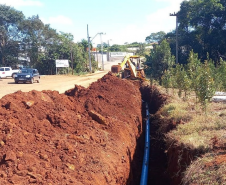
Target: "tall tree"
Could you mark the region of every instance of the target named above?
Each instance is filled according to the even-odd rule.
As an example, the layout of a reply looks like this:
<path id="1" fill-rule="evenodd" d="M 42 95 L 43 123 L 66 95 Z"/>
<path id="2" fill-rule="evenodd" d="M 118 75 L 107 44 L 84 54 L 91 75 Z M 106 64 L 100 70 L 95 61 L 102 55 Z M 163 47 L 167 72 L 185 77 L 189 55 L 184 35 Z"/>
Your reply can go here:
<path id="1" fill-rule="evenodd" d="M 23 13 L 16 10 L 8 6 L 4 5 L 0 5 L 0 66 L 3 65 L 11 66 L 15 63 L 18 63 L 19 56 L 26 57 L 30 57 L 30 67 L 34 67 L 38 68 L 41 74 L 55 74 L 55 59 L 70 59 L 70 66 L 74 71 L 78 72 L 87 72 L 89 63 L 88 58 L 88 53 L 86 49 L 89 43 L 85 40 L 79 43 L 74 43 L 72 34 L 63 32 L 57 33 L 55 29 L 51 28 L 50 25 L 46 25 L 40 20 L 38 15 L 27 18 L 24 17 Z M 92 66 L 95 71 L 97 67 L 92 56 Z"/>
<path id="2" fill-rule="evenodd" d="M 38 15 L 36 16 L 34 16 L 30 17 L 22 22 L 20 26 L 20 27 L 23 31 L 23 38 L 22 43 L 24 47 L 25 51 L 27 55 L 30 59 L 30 65 L 33 66 L 38 63 L 39 53 L 43 52 L 43 48 L 44 49 L 42 45 L 44 41 L 43 37 L 44 27 L 44 23 L 40 20 Z"/>
<path id="3" fill-rule="evenodd" d="M 151 43 L 160 42 L 165 38 L 163 37 L 167 34 L 163 31 L 159 31 L 161 32 L 152 33 L 148 36 L 145 38 L 145 40 L 147 43 Z"/>
<path id="4" fill-rule="evenodd" d="M 141 43 L 140 43 L 138 48 L 136 52 L 137 56 L 138 55 L 144 56 L 145 54 L 145 44 Z"/>
<path id="5" fill-rule="evenodd" d="M 18 43 L 20 40 L 20 36 L 19 32 L 18 25 L 24 18 L 24 16 L 22 12 L 18 11 L 13 8 L 9 6 L 4 5 L 0 5 L 0 53 L 1 65 L 11 65 L 11 62 L 16 60 L 18 55 L 18 49 L 19 51 Z"/>
<path id="6" fill-rule="evenodd" d="M 158 80 L 159 81 L 161 81 L 161 78 L 164 73 L 164 71 L 168 69 L 169 67 L 173 65 L 175 61 L 175 57 L 171 55 L 170 47 L 168 42 L 164 39 L 160 44 L 161 45 L 156 45 L 153 50 L 151 50 L 150 56 L 147 56 L 145 64 L 147 66 L 146 73 L 147 74 L 151 75 L 151 77 Z"/>
<path id="7" fill-rule="evenodd" d="M 179 31 L 179 59 L 186 61 L 189 55 L 189 52 L 193 49 L 195 53 L 198 53 L 202 61 L 207 60 L 207 52 L 211 58 L 217 62 L 221 56 L 225 56 L 226 52 L 226 32 L 225 28 L 226 20 L 226 15 L 225 11 L 226 5 L 226 0 L 191 0 L 189 1 L 183 1 L 181 4 L 180 10 L 177 14 L 179 23 L 178 33 Z M 180 63 L 183 63 L 183 61 L 179 60 Z"/>
<path id="8" fill-rule="evenodd" d="M 109 47 L 109 51 L 114 52 L 122 52 L 127 51 L 127 49 L 125 45 L 119 45 L 115 44 Z"/>
<path id="9" fill-rule="evenodd" d="M 42 34 L 42 38 L 41 45 L 42 51 L 38 53 L 38 61 L 35 65 L 36 68 L 38 68 L 41 74 L 54 74 L 56 70 L 55 69 L 55 60 L 58 59 L 59 59 L 59 53 L 57 48 L 59 47 L 60 40 L 59 35 L 56 31 L 49 26 L 51 25 L 44 25 L 44 28 Z"/>

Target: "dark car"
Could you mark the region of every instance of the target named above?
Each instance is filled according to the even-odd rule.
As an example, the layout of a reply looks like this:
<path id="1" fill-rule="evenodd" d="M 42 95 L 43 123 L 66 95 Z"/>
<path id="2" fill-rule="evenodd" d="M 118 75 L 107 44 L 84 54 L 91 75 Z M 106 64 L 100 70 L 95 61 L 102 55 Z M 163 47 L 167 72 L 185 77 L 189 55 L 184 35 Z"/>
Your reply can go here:
<path id="1" fill-rule="evenodd" d="M 35 81 L 37 81 L 38 84 L 40 81 L 40 77 L 39 73 L 37 69 L 27 68 L 25 68 L 20 70 L 19 71 L 14 77 L 14 79 L 15 83 L 22 82 L 24 83 L 29 82 L 32 84 Z"/>

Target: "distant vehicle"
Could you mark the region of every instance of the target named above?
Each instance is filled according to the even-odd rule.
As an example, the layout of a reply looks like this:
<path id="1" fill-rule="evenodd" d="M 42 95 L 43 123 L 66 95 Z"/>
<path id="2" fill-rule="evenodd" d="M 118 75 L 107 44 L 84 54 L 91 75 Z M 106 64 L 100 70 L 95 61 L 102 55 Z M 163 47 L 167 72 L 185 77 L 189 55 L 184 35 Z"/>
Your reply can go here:
<path id="1" fill-rule="evenodd" d="M 14 78 L 15 74 L 18 73 L 19 69 L 12 70 L 12 68 L 10 67 L 0 67 L 0 77 L 3 78 L 10 77 Z"/>
<path id="2" fill-rule="evenodd" d="M 33 81 L 37 81 L 37 83 L 40 83 L 40 75 L 37 69 L 29 68 L 24 68 L 20 70 L 19 71 L 14 77 L 14 79 L 15 83 L 22 82 L 24 83 L 29 82 L 32 84 L 35 82 Z"/>

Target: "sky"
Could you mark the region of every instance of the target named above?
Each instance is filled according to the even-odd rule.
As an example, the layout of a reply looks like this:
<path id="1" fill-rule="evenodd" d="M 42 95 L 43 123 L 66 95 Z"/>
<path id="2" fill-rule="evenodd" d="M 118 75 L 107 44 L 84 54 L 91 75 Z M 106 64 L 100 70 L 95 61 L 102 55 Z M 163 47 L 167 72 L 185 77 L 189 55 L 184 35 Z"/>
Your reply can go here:
<path id="1" fill-rule="evenodd" d="M 89 29 L 89 35 L 91 38 L 94 46 L 101 43 L 101 38 L 99 33 L 102 33 L 102 41 L 111 44 L 109 45 L 137 42 L 145 42 L 145 38 L 152 33 L 155 33 L 160 31 L 169 32 L 175 29 L 176 25 L 176 16 L 169 16 L 169 14 L 179 11 L 181 0 L 105 0 L 32 0 L 0 0 L 0 4 L 4 4 L 13 7 L 17 10 L 22 11 L 26 18 L 30 17 L 34 15 L 39 15 L 39 18 L 46 24 L 50 24 L 50 27 L 57 30 L 57 32 L 61 32 L 70 33 L 74 35 L 74 41 L 79 42 L 83 39 L 87 39 L 87 24 Z"/>

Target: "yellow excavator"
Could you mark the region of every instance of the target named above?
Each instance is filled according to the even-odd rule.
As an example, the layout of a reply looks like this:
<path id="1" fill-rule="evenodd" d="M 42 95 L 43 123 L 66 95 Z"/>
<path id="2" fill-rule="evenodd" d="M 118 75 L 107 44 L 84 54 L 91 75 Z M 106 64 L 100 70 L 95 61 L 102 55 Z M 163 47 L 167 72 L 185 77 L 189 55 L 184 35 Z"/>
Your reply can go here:
<path id="1" fill-rule="evenodd" d="M 119 75 L 120 79 L 121 78 L 138 79 L 144 81 L 146 80 L 144 71 L 141 67 L 141 65 L 140 56 L 136 55 L 126 55 L 123 60 L 122 62 L 117 65 L 113 65 L 111 68 L 111 72 Z"/>

